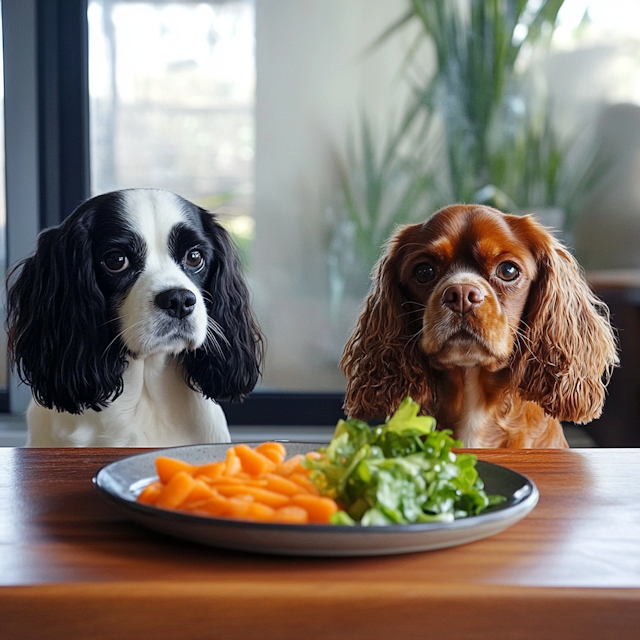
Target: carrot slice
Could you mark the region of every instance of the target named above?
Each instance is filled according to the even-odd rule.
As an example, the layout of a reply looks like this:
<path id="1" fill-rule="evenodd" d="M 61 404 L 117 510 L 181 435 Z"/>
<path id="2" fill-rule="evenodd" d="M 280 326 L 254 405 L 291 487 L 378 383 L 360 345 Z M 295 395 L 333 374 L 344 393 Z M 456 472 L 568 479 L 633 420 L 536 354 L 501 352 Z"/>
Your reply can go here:
<path id="1" fill-rule="evenodd" d="M 242 464 L 235 451 L 233 447 L 227 450 L 226 459 L 226 466 L 224 474 L 226 476 L 233 476 L 242 471 Z"/>
<path id="2" fill-rule="evenodd" d="M 157 499 L 155 505 L 158 507 L 170 509 L 176 509 L 185 501 L 196 483 L 195 479 L 185 471 L 178 471 L 171 479 Z"/>
<path id="3" fill-rule="evenodd" d="M 142 491 L 138 496 L 137 501 L 141 503 L 150 505 L 154 505 L 157 499 L 164 489 L 164 485 L 159 481 L 153 481 L 145 487 Z"/>
<path id="4" fill-rule="evenodd" d="M 289 503 L 289 497 L 278 493 L 257 487 L 237 485 L 222 485 L 215 488 L 219 493 L 226 497 L 231 497 L 241 495 L 248 495 L 253 496 L 254 500 L 275 508 L 281 507 Z"/>
<path id="5" fill-rule="evenodd" d="M 231 512 L 232 506 L 228 498 L 221 496 L 218 492 L 214 490 L 210 499 L 205 503 L 198 505 L 197 509 L 193 509 L 195 513 L 204 515 L 217 517 L 222 516 L 228 516 Z"/>
<path id="6" fill-rule="evenodd" d="M 254 478 L 250 476 L 244 478 L 237 476 L 222 476 L 216 479 L 210 479 L 205 476 L 196 476 L 200 479 L 212 487 L 227 485 L 234 485 L 266 487 L 267 481 L 263 479 Z"/>
<path id="7" fill-rule="evenodd" d="M 277 466 L 275 472 L 283 476 L 288 476 L 297 471 L 307 471 L 301 466 L 300 462 L 303 457 L 299 454 L 298 454 L 283 462 Z"/>
<path id="8" fill-rule="evenodd" d="M 265 474 L 263 477 L 265 481 L 266 488 L 277 493 L 290 496 L 300 493 L 301 488 L 299 484 L 297 484 L 289 479 L 274 473 L 275 474 Z"/>
<path id="9" fill-rule="evenodd" d="M 314 495 L 319 495 L 320 493 L 318 489 L 308 478 L 305 471 L 305 475 L 298 473 L 294 473 L 289 476 L 289 480 L 295 483 L 302 489 L 307 493 Z"/>
<path id="10" fill-rule="evenodd" d="M 309 521 L 319 523 L 327 523 L 332 515 L 339 509 L 335 501 L 329 498 L 305 494 L 299 494 L 291 498 L 292 505 L 301 507 L 308 513 Z"/>
<path id="11" fill-rule="evenodd" d="M 290 524 L 305 524 L 309 522 L 309 516 L 306 510 L 300 506 L 290 505 L 276 509 L 269 521 L 274 522 Z"/>
<path id="12" fill-rule="evenodd" d="M 277 464 L 283 462 L 286 456 L 286 450 L 283 444 L 278 442 L 267 442 L 259 444 L 255 448 L 256 451 L 268 458 L 273 462 Z"/>
<path id="13" fill-rule="evenodd" d="M 194 481 L 193 486 L 187 497 L 180 506 L 181 509 L 189 510 L 200 503 L 208 501 L 212 496 L 212 489 L 204 482 L 197 478 Z"/>
<path id="14" fill-rule="evenodd" d="M 215 479 L 222 476 L 226 469 L 226 465 L 224 461 L 215 462 L 206 464 L 198 466 L 194 474 L 196 477 L 201 475 L 207 478 L 211 479 Z"/>
<path id="15" fill-rule="evenodd" d="M 168 484 L 172 477 L 181 471 L 184 471 L 191 475 L 197 467 L 183 461 L 167 457 L 159 456 L 155 461 L 156 471 L 160 479 L 163 484 Z"/>
<path id="16" fill-rule="evenodd" d="M 263 503 L 259 502 L 254 502 L 250 504 L 246 515 L 253 519 L 257 521 L 266 521 L 271 520 L 275 512 L 275 509 Z"/>
<path id="17" fill-rule="evenodd" d="M 255 504 L 252 497 L 246 494 L 230 498 L 229 500 L 230 508 L 230 513 L 231 517 L 244 518 L 249 515 L 250 508 Z"/>
<path id="18" fill-rule="evenodd" d="M 275 467 L 275 463 L 268 458 L 257 451 L 244 444 L 239 444 L 234 448 L 237 456 L 241 461 L 243 470 L 253 476 L 258 476 L 264 473 L 271 472 Z"/>

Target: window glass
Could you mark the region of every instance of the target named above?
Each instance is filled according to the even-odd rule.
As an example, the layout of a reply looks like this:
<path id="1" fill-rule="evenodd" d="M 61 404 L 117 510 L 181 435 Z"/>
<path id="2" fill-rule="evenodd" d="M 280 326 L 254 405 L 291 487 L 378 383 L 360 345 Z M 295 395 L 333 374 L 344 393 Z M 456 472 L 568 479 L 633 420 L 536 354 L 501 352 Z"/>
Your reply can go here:
<path id="1" fill-rule="evenodd" d="M 139 2 L 91 0 L 88 7 L 89 37 L 89 72 L 91 127 L 91 181 L 93 194 L 129 187 L 160 187 L 174 191 L 204 207 L 222 212 L 239 239 L 246 244 L 252 237 L 252 220 L 254 133 L 254 62 L 253 3 L 249 0 L 214 3 L 175 2 Z"/>
<path id="2" fill-rule="evenodd" d="M 96 193 L 131 186 L 166 187 L 222 215 L 242 248 L 258 319 L 268 340 L 263 389 L 342 392 L 345 384 L 337 365 L 368 288 L 369 272 L 394 225 L 424 219 L 445 202 L 483 200 L 518 213 L 533 212 L 565 237 L 587 269 L 640 269 L 638 195 L 640 84 L 640 18 L 636 4 L 623 0 L 564 0 L 558 16 L 553 26 L 531 22 L 545 0 L 506 4 L 527 5 L 511 41 L 522 46 L 487 139 L 490 157 L 478 176 L 469 174 L 464 135 L 459 146 L 447 146 L 447 112 L 461 126 L 467 121 L 453 109 L 424 110 L 407 136 L 394 143 L 409 104 L 437 73 L 436 52 L 417 17 L 377 42 L 415 3 L 399 0 L 296 0 L 192 2 L 89 0 L 92 191 Z M 456 152 L 461 175 L 453 175 L 447 150 Z M 438 90 L 434 96 L 456 107 L 456 96 Z M 586 172 L 598 160 L 606 168 L 598 177 Z M 464 0 L 445 4 L 448 10 L 472 5 Z M 476 95 L 479 102 L 489 89 L 479 85 Z M 481 181 L 490 168 L 495 181 Z"/>

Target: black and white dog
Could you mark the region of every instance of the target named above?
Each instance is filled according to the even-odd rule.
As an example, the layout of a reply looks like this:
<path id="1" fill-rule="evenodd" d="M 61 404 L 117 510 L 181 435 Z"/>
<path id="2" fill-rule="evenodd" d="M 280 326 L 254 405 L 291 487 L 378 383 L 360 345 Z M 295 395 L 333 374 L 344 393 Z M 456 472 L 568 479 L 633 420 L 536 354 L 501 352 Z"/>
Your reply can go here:
<path id="1" fill-rule="evenodd" d="M 214 399 L 241 400 L 258 381 L 263 351 L 262 337 L 249 305 L 249 296 L 230 237 L 212 214 L 170 192 L 154 189 L 130 189 L 97 196 L 84 203 L 59 226 L 41 232 L 35 254 L 19 264 L 9 279 L 8 302 L 9 355 L 22 380 L 31 386 L 34 399 L 28 410 L 29 446 L 163 446 L 230 441 L 225 415 Z"/>

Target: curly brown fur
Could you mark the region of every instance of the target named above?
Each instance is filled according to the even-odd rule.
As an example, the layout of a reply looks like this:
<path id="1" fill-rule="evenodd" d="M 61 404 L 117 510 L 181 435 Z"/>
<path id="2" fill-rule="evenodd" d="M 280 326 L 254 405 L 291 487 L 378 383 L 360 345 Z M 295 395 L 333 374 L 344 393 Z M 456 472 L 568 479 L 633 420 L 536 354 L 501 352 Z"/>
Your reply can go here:
<path id="1" fill-rule="evenodd" d="M 340 365 L 348 381 L 344 407 L 347 414 L 362 419 L 383 418 L 393 412 L 405 396 L 410 396 L 468 446 L 567 447 L 559 420 L 586 422 L 601 414 L 608 379 L 618 361 L 616 341 L 606 306 L 591 292 L 577 262 L 567 250 L 530 216 L 510 216 L 485 206 L 455 205 L 439 211 L 425 223 L 401 227 L 389 241 L 374 271 L 372 286 L 351 338 L 347 342 Z"/>

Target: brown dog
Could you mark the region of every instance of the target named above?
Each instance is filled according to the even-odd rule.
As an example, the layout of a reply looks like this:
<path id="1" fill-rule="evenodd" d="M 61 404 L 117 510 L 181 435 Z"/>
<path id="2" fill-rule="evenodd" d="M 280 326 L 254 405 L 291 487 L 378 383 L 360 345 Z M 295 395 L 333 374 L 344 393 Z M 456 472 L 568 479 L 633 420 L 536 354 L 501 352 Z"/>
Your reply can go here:
<path id="1" fill-rule="evenodd" d="M 440 428 L 447 428 L 468 447 L 501 447 L 522 448 L 567 446 L 559 420 L 586 423 L 601 414 L 608 379 L 617 361 L 616 339 L 609 321 L 609 310 L 590 290 L 572 254 L 530 216 L 507 215 L 482 205 L 455 205 L 441 210 L 426 222 L 402 227 L 390 240 L 376 268 L 371 291 L 340 363 L 348 382 L 345 405 L 346 414 L 363 419 L 390 415 L 406 395 L 420 403 L 424 412 L 435 416 Z"/>

